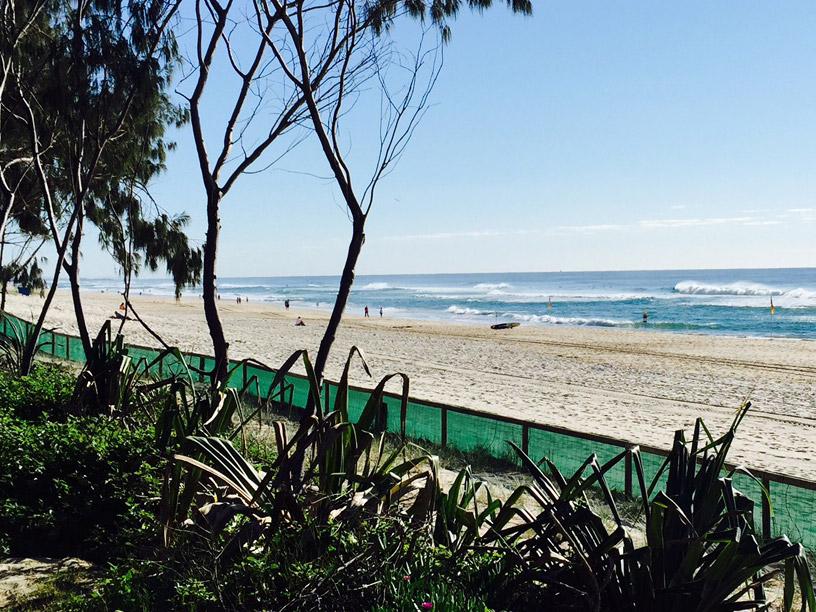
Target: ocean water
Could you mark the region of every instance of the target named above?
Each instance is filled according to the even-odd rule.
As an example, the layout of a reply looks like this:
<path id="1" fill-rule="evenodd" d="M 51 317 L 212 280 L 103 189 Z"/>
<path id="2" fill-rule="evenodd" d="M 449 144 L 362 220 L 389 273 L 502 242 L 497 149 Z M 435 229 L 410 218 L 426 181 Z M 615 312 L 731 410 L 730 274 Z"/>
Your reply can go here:
<path id="1" fill-rule="evenodd" d="M 515 321 L 526 325 L 547 326 L 562 325 L 649 329 L 656 331 L 777 337 L 816 338 L 816 269 L 696 270 L 610 272 L 453 274 L 357 276 L 347 313 L 361 315 L 366 304 L 374 317 L 382 306 L 385 317 L 451 321 L 483 325 Z M 222 278 L 219 286 L 222 300 L 234 300 L 238 295 L 257 301 L 280 303 L 288 299 L 294 312 L 317 308 L 329 310 L 337 290 L 338 277 L 272 277 L 264 278 Z M 155 295 L 172 295 L 172 283 L 165 279 L 137 279 L 132 290 Z M 87 279 L 84 286 L 88 290 L 120 291 L 121 281 L 114 279 Z M 191 289 L 185 295 L 198 297 L 200 290 Z M 648 311 L 648 323 L 642 323 L 643 312 Z M 777 313 L 770 315 L 771 299 Z"/>

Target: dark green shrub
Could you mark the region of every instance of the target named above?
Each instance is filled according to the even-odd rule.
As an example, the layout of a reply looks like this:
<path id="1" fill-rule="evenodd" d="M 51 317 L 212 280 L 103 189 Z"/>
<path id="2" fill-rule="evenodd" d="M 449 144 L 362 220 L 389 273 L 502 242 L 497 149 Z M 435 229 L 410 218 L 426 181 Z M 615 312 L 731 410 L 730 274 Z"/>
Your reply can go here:
<path id="1" fill-rule="evenodd" d="M 155 530 L 154 501 L 160 489 L 157 462 L 152 453 L 152 433 L 147 430 L 127 430 L 114 420 L 106 417 L 68 417 L 64 422 L 26 421 L 5 410 L 0 417 L 0 535 L 12 555 L 35 556 L 77 555 L 92 559 L 140 536 L 140 532 Z"/>
<path id="2" fill-rule="evenodd" d="M 480 580 L 485 568 L 496 564 L 494 554 L 471 553 L 463 557 L 454 557 L 443 547 L 435 546 L 427 533 L 416 531 L 399 520 L 371 520 L 349 530 L 341 524 L 283 525 L 249 554 L 227 562 L 207 542 L 190 535 L 176 539 L 173 547 L 161 560 L 131 561 L 111 567 L 88 601 L 88 609 L 166 610 L 416 610 L 429 601 L 435 610 L 484 611 L 486 607 L 480 592 Z"/>
<path id="3" fill-rule="evenodd" d="M 21 377 L 4 370 L 0 370 L 0 396 L 3 408 L 20 418 L 32 420 L 46 414 L 51 419 L 60 420 L 65 417 L 73 392 L 76 378 L 74 373 L 62 366 L 51 364 L 36 364 L 31 373 Z"/>

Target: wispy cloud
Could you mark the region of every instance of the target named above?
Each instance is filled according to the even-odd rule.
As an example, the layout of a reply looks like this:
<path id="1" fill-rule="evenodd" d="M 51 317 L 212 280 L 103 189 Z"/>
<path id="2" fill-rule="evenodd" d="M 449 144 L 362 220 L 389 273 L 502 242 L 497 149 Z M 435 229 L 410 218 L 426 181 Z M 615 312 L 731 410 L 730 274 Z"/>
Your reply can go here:
<path id="1" fill-rule="evenodd" d="M 637 225 L 642 228 L 675 228 L 698 227 L 717 225 L 734 224 L 743 224 L 757 220 L 756 218 L 748 216 L 740 217 L 727 217 L 675 219 L 641 220 Z"/>
<path id="2" fill-rule="evenodd" d="M 746 226 L 751 227 L 779 225 L 795 221 L 809 223 L 816 222 L 816 208 L 795 208 L 771 216 L 748 215 L 729 217 L 712 217 L 647 219 L 625 224 L 605 224 L 563 225 L 537 229 L 479 230 L 441 232 L 384 236 L 382 240 L 395 241 L 473 239 L 515 236 L 527 236 L 531 235 L 542 236 L 589 235 L 601 233 L 645 231 L 655 231 L 667 229 L 680 229 L 719 226 Z"/>
<path id="3" fill-rule="evenodd" d="M 412 234 L 384 236 L 383 239 L 391 241 L 422 240 L 444 240 L 464 238 L 483 238 L 514 235 L 523 235 L 537 232 L 530 230 L 511 230 L 507 231 L 485 230 L 474 230 L 472 231 L 448 232 L 439 232 L 420 234 Z"/>

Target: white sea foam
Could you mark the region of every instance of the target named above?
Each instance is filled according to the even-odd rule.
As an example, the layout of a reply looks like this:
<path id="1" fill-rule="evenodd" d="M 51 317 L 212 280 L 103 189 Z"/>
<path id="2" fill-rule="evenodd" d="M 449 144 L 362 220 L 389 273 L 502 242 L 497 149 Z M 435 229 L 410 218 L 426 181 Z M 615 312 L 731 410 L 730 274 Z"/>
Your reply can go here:
<path id="1" fill-rule="evenodd" d="M 482 290 L 511 288 L 510 284 L 503 282 L 499 283 L 480 283 L 476 284 L 473 288 L 478 290 L 480 289 Z"/>
<path id="2" fill-rule="evenodd" d="M 461 315 L 474 315 L 493 314 L 491 313 L 486 313 L 477 309 L 457 306 L 458 305 L 452 305 L 447 308 L 447 312 L 454 314 Z"/>
<path id="3" fill-rule="evenodd" d="M 359 288 L 361 290 L 373 291 L 390 289 L 392 287 L 386 282 L 373 282 L 365 285 Z"/>
<path id="4" fill-rule="evenodd" d="M 771 298 L 777 307 L 796 309 L 816 306 L 816 290 L 799 287 L 786 289 L 757 283 L 737 282 L 719 285 L 701 283 L 694 281 L 683 281 L 675 285 L 674 290 L 676 294 L 693 297 L 698 300 L 700 305 L 706 305 L 730 307 L 766 307 Z"/>
<path id="5" fill-rule="evenodd" d="M 692 295 L 716 295 L 739 296 L 780 296 L 784 295 L 788 292 L 783 289 L 770 287 L 759 283 L 737 282 L 719 285 L 702 283 L 692 280 L 679 282 L 675 285 L 674 290 L 677 293 Z M 804 288 L 794 290 L 799 293 L 805 292 Z"/>
<path id="6" fill-rule="evenodd" d="M 513 314 L 511 316 L 515 319 L 522 321 L 534 323 L 541 323 L 559 325 L 600 326 L 603 327 L 615 327 L 630 326 L 635 323 L 631 321 L 597 318 L 569 317 L 560 317 L 548 315 L 535 315 Z"/>

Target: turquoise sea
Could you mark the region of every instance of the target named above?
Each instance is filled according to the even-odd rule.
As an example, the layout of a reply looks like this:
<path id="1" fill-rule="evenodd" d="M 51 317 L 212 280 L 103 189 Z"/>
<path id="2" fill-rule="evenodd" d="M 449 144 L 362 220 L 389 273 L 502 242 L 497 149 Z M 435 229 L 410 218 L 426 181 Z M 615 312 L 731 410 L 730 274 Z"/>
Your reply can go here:
<path id="1" fill-rule="evenodd" d="M 549 326 L 556 325 L 643 328 L 659 331 L 778 337 L 816 338 L 816 268 L 793 269 L 735 270 L 677 270 L 659 271 L 389 275 L 358 276 L 347 313 L 361 315 L 366 304 L 374 317 L 382 306 L 384 317 L 454 321 L 481 325 L 513 321 L 526 325 Z M 337 291 L 338 277 L 281 277 L 222 278 L 219 285 L 222 300 L 233 300 L 240 295 L 255 301 L 281 303 L 289 299 L 292 311 L 329 308 Z M 137 279 L 133 290 L 156 295 L 172 295 L 172 283 L 165 279 Z M 87 279 L 83 287 L 88 290 L 120 291 L 121 282 L 114 279 Z M 185 295 L 197 297 L 201 290 L 189 289 Z M 643 311 L 648 311 L 648 323 L 642 323 Z M 777 311 L 770 315 L 771 299 Z"/>

